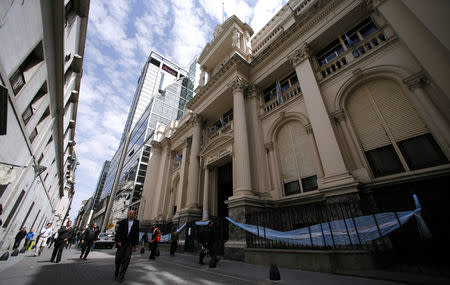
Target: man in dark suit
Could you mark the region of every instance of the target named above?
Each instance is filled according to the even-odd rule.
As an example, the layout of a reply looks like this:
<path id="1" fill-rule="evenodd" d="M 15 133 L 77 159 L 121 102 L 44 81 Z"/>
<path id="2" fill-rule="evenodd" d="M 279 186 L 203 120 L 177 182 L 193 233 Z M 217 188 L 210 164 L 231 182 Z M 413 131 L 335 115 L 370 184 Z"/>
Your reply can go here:
<path id="1" fill-rule="evenodd" d="M 55 242 L 54 249 L 52 253 L 51 260 L 51 262 L 54 262 L 56 256 L 56 263 L 59 263 L 61 259 L 62 253 L 66 242 L 73 237 L 74 233 L 72 226 L 71 228 L 72 221 L 68 220 L 66 226 L 62 226 L 58 231 L 58 236 Z"/>
<path id="2" fill-rule="evenodd" d="M 118 229 L 115 236 L 115 240 L 117 249 L 115 260 L 116 267 L 115 272 L 115 281 L 123 282 L 126 271 L 130 261 L 132 252 L 136 247 L 139 241 L 139 221 L 135 217 L 135 210 L 130 210 L 126 219 L 120 221 L 118 225 Z"/>

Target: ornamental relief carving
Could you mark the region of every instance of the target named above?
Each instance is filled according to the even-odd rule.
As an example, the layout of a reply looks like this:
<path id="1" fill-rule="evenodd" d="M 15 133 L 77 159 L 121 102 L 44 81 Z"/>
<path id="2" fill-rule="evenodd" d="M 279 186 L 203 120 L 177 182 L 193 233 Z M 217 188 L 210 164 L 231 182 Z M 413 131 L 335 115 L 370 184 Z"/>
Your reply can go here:
<path id="1" fill-rule="evenodd" d="M 235 78 L 231 80 L 231 82 L 227 84 L 232 90 L 233 92 L 238 91 L 244 91 L 248 86 L 248 81 L 239 76 L 236 76 Z"/>
<path id="2" fill-rule="evenodd" d="M 307 44 L 305 43 L 291 55 L 288 58 L 291 63 L 294 67 L 299 64 L 310 56 L 311 52 L 311 51 Z"/>

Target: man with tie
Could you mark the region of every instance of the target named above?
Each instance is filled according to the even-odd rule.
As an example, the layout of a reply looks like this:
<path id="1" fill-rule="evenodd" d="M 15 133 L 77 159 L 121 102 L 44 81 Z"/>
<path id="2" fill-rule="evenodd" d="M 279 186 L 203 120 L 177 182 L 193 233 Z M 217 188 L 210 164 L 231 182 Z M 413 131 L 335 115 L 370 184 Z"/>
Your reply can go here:
<path id="1" fill-rule="evenodd" d="M 115 240 L 117 249 L 115 260 L 116 269 L 115 272 L 115 281 L 123 282 L 126 271 L 130 261 L 132 252 L 136 247 L 139 241 L 139 221 L 135 219 L 135 210 L 130 210 L 126 219 L 119 221 L 118 229 L 115 236 Z"/>

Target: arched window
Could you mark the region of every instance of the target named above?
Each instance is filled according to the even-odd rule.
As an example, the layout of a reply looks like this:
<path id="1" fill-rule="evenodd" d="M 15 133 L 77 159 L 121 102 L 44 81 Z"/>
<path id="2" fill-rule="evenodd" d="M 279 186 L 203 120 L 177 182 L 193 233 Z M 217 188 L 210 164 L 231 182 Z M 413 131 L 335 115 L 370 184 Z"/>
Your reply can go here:
<path id="1" fill-rule="evenodd" d="M 442 164 L 448 161 L 426 126 L 409 100 L 396 82 L 384 79 L 372 81 L 361 86 L 350 95 L 346 103 L 348 114 L 373 173 L 375 177 L 383 176 Z"/>
<path id="2" fill-rule="evenodd" d="M 314 163 L 313 152 L 313 148 L 305 128 L 298 121 L 290 121 L 279 130 L 277 137 L 277 145 L 283 178 L 283 182 L 285 191 L 285 195 L 288 195 L 310 191 L 317 189 L 317 182 L 316 169 Z"/>

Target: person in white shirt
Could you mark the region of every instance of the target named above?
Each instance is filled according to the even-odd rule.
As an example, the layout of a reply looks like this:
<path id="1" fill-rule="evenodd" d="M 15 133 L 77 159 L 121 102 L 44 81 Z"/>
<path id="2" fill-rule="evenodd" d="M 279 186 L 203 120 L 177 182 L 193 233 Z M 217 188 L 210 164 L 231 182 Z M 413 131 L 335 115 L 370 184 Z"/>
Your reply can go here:
<path id="1" fill-rule="evenodd" d="M 35 252 L 34 256 L 42 255 L 41 254 L 43 249 L 47 244 L 47 240 L 52 236 L 53 232 L 52 228 L 51 227 L 52 223 L 48 223 L 44 229 L 43 227 L 41 231 L 40 232 L 39 239 L 37 243 L 35 248 Z"/>

